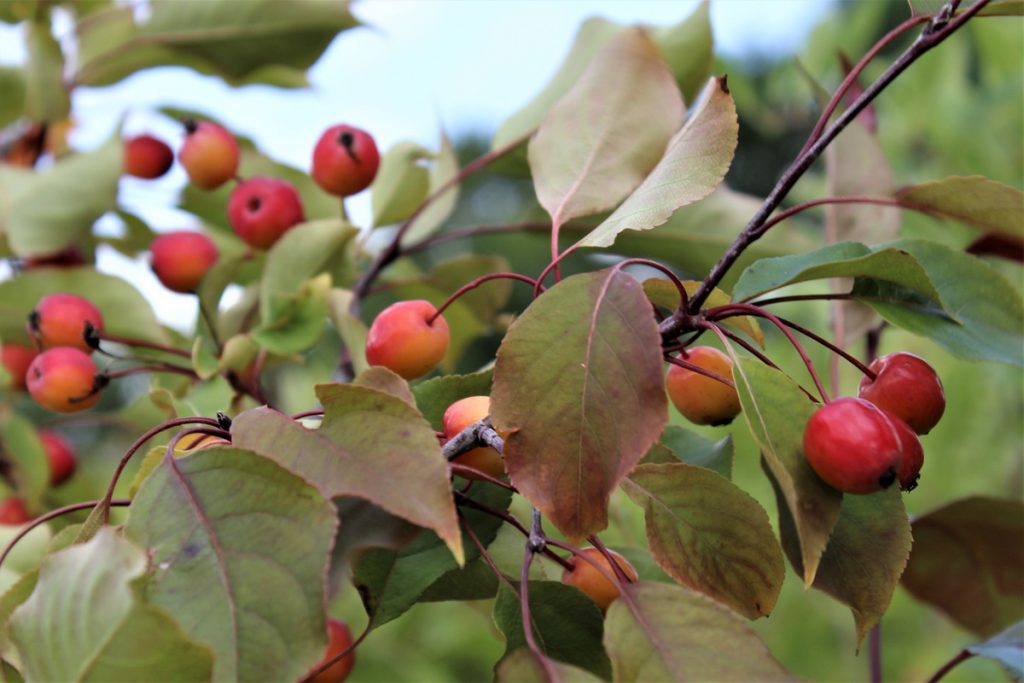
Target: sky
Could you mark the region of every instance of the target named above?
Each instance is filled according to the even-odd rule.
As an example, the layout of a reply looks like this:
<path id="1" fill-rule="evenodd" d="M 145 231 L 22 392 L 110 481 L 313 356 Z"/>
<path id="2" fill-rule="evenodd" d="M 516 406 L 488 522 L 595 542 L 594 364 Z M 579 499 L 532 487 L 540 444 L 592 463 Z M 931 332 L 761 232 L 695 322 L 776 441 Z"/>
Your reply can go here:
<path id="1" fill-rule="evenodd" d="M 398 141 L 411 140 L 435 149 L 440 127 L 455 135 L 464 132 L 492 133 L 502 121 L 530 100 L 557 70 L 581 22 L 594 15 L 624 23 L 671 24 L 687 17 L 697 5 L 697 0 L 366 0 L 353 4 L 353 12 L 366 26 L 340 34 L 310 71 L 311 89 L 285 92 L 266 86 L 228 87 L 220 81 L 182 68 L 152 68 L 107 88 L 79 88 L 72 101 L 77 125 L 71 137 L 72 146 L 93 149 L 110 136 L 123 121 L 125 135 L 152 132 L 176 148 L 183 134 L 178 124 L 152 113 L 159 106 L 174 106 L 207 112 L 237 132 L 252 137 L 268 156 L 307 169 L 312 148 L 323 129 L 343 121 L 371 131 L 382 151 Z M 716 52 L 730 57 L 767 56 L 782 58 L 798 49 L 810 29 L 827 13 L 831 0 L 712 0 L 711 13 Z M 154 303 L 159 319 L 183 330 L 194 320 L 195 304 L 189 296 L 170 293 L 161 287 L 142 260 L 134 263 L 109 249 L 99 253 L 99 269 L 129 278 Z M 161 207 L 170 205 L 186 178 L 177 166 L 168 176 L 154 183 L 125 179 L 120 190 L 122 203 L 143 213 L 157 231 L 190 227 L 188 216 Z M 25 56 L 20 27 L 0 24 L 0 64 L 20 64 Z M 369 216 L 368 192 L 349 203 L 356 222 Z M 66 17 L 55 22 L 58 33 L 71 31 Z M 109 220 L 99 228 L 117 230 Z"/>

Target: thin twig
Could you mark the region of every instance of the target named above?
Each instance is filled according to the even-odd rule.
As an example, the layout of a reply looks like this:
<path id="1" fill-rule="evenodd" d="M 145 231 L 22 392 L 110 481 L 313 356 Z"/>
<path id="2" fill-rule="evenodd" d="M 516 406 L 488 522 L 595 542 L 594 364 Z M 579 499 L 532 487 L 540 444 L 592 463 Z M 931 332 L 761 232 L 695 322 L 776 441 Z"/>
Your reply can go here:
<path id="1" fill-rule="evenodd" d="M 815 142 L 798 156 L 782 175 L 759 209 L 716 264 L 691 298 L 689 310 L 691 314 L 698 312 L 708 297 L 744 251 L 765 233 L 764 225 L 792 188 L 824 150 L 872 101 L 918 58 L 946 39 L 992 0 L 979 0 L 961 14 L 947 21 L 941 15 L 930 21 L 915 41 L 829 126 Z"/>

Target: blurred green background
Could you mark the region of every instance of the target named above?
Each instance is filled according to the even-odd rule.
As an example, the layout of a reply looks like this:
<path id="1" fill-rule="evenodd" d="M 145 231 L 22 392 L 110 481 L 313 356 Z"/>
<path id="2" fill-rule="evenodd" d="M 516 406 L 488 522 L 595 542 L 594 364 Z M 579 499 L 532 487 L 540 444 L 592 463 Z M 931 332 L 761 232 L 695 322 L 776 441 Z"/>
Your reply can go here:
<path id="1" fill-rule="evenodd" d="M 1024 61 L 1024 29 L 1020 18 L 980 19 L 919 61 L 876 102 L 878 136 L 897 185 L 961 175 L 983 175 L 1019 188 L 1024 182 L 1024 98 L 1020 68 Z M 1020 368 L 960 361 L 929 341 L 887 327 L 882 336 L 881 353 L 903 349 L 924 356 L 936 367 L 945 384 L 948 404 L 945 419 L 922 440 L 927 454 L 920 487 L 904 498 L 911 515 L 919 515 L 962 497 L 977 495 L 1021 498 L 1024 491 L 1024 373 Z M 715 73 L 727 73 L 740 115 L 740 147 L 726 182 L 734 190 L 763 197 L 802 145 L 820 112 L 814 81 L 831 90 L 841 81 L 840 50 L 855 61 L 880 35 L 907 17 L 906 2 L 842 2 L 820 26 L 794 60 L 717 62 Z M 351 681 L 487 681 L 505 646 L 490 617 L 491 603 L 424 603 L 373 633 L 361 647 Z M 818 681 L 867 681 L 867 652 L 857 653 L 850 610 L 817 591 L 806 591 L 790 569 L 775 613 L 754 625 L 772 651 L 797 677 Z M 975 637 L 899 589 L 882 624 L 884 678 L 891 681 L 922 681 Z M 446 229 L 544 219 L 521 161 L 510 158 L 464 184 L 457 209 Z M 139 405 L 108 420 L 133 429 L 110 431 L 93 419 L 63 421 L 62 431 L 93 456 L 82 462 L 82 474 L 55 494 L 54 504 L 96 497 L 135 426 L 155 423 L 155 408 Z M 545 237 L 516 234 L 453 240 L 414 259 L 421 269 L 466 252 L 503 255 L 514 270 L 531 274 L 541 270 L 548 250 Z M 731 433 L 735 442 L 734 481 L 760 501 L 775 520 L 774 496 L 760 469 L 757 452 L 741 419 L 728 428 L 694 428 L 673 411 L 672 421 L 716 439 Z M 332 368 L 338 353 L 336 342 L 326 340 L 310 353 L 305 366 L 283 366 L 273 371 L 284 409 L 309 407 L 310 386 Z M 602 539 L 634 558 L 643 573 L 658 574 L 643 557 L 644 538 L 642 512 L 620 494 L 613 499 L 612 525 Z M 977 236 L 965 227 L 904 213 L 902 236 L 925 237 L 961 249 Z M 749 202 L 738 201 L 720 216 L 722 224 L 701 224 L 701 232 L 685 232 L 675 247 L 684 258 L 709 231 L 725 246 L 751 212 Z M 767 243 L 790 249 L 813 247 L 823 243 L 822 212 L 811 212 L 801 221 L 781 225 Z M 495 328 L 473 343 L 457 369 L 471 372 L 492 360 L 503 330 Z M 820 331 L 829 329 L 828 304 L 789 304 L 778 309 L 801 324 Z M 996 664 L 977 658 L 958 667 L 946 681 L 997 681 L 1005 678 Z M 806 382 L 804 367 L 779 335 L 766 329 L 768 352 L 788 373 Z M 464 164 L 486 151 L 493 131 L 454 131 L 460 160 Z M 356 591 L 342 590 L 330 610 L 360 632 L 366 620 Z M 824 164 L 820 162 L 791 194 L 790 203 L 826 194 Z M 226 403 L 231 391 L 215 381 L 194 402 L 211 413 Z M 117 393 L 103 399 L 110 405 L 143 391 L 141 382 L 118 384 Z M 1017 287 L 1024 289 L 1019 265 L 989 259 Z M 878 75 L 907 39 L 886 51 L 865 72 L 868 78 Z M 568 273 L 608 263 L 603 256 L 581 256 L 567 266 Z M 386 287 L 366 303 L 368 315 L 394 300 Z M 518 312 L 528 304 L 529 292 L 516 286 L 507 311 Z M 856 392 L 856 373 L 843 366 L 839 394 Z M 654 250 L 653 256 L 673 261 L 654 241 L 657 230 L 635 241 Z M 827 354 L 808 346 L 818 367 L 828 368 Z M 517 536 L 501 537 L 514 556 Z M 821 291 L 821 284 L 811 284 L 801 291 Z M 519 517 L 526 520 L 527 508 L 519 506 Z"/>

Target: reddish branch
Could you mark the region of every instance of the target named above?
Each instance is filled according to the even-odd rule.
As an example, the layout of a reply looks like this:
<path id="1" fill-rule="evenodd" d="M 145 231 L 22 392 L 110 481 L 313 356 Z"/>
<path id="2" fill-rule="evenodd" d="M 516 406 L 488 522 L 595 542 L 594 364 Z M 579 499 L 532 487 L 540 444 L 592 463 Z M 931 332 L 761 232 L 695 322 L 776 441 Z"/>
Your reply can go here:
<path id="1" fill-rule="evenodd" d="M 820 135 L 811 145 L 801 152 L 783 174 L 758 210 L 727 251 L 716 264 L 690 301 L 688 311 L 692 314 L 698 312 L 711 293 L 745 250 L 765 233 L 768 220 L 792 188 L 824 150 L 874 99 L 917 59 L 949 37 L 988 4 L 991 0 L 979 0 L 958 16 L 950 18 L 954 7 L 948 3 L 939 14 L 930 20 L 916 40 L 829 126 Z M 663 329 L 680 324 L 671 318 L 663 322 Z M 854 79 L 860 71 L 856 68 L 851 73 Z M 881 41 L 888 41 L 893 38 L 884 37 Z"/>

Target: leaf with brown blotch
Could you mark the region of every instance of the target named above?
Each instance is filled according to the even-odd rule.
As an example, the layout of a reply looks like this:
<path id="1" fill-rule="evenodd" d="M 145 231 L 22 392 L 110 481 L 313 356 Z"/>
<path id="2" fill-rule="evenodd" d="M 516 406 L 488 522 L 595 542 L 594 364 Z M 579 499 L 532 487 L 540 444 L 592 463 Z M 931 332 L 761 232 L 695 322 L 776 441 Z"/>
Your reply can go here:
<path id="1" fill-rule="evenodd" d="M 655 44 L 643 29 L 634 27 L 615 34 L 597 53 L 573 87 L 550 108 L 528 147 L 529 162 L 539 203 L 548 211 L 556 227 L 572 219 L 612 208 L 637 187 L 659 162 L 672 135 L 679 127 L 684 113 L 682 97 L 673 77 Z"/>
<path id="2" fill-rule="evenodd" d="M 511 480 L 526 497 L 567 536 L 578 539 L 606 528 L 609 495 L 656 441 L 668 420 L 660 336 L 652 311 L 639 282 L 615 268 L 568 277 L 536 300 L 510 328 L 498 352 L 491 396 L 492 415 L 496 429 L 507 434 L 504 453 Z"/>
<path id="3" fill-rule="evenodd" d="M 751 619 L 768 615 L 776 603 L 785 574 L 782 552 L 765 511 L 754 499 L 724 477 L 707 469 L 682 463 L 639 465 L 621 485 L 629 497 L 644 509 L 648 543 L 658 565 L 680 584 L 712 597 Z"/>
<path id="4" fill-rule="evenodd" d="M 606 617 L 604 643 L 612 662 L 615 682 L 669 681 L 762 682 L 795 680 L 772 655 L 753 629 L 737 614 L 702 595 L 668 583 L 641 582 L 627 586 L 627 595 L 613 602 Z"/>
<path id="5" fill-rule="evenodd" d="M 232 424 L 233 443 L 270 458 L 312 483 L 327 497 L 356 496 L 372 502 L 393 514 L 420 526 L 432 529 L 445 541 L 461 565 L 463 551 L 446 463 L 434 432 L 414 407 L 396 397 L 371 388 L 352 385 L 318 385 L 317 394 L 326 411 L 319 429 L 310 430 L 280 413 L 265 407 L 249 410 L 236 417 Z"/>
<path id="6" fill-rule="evenodd" d="M 958 500 L 913 521 L 914 548 L 902 580 L 903 586 L 918 599 L 936 607 L 962 626 L 983 637 L 991 636 L 1024 618 L 1024 503 L 1018 500 L 1006 500 L 979 496 Z"/>

